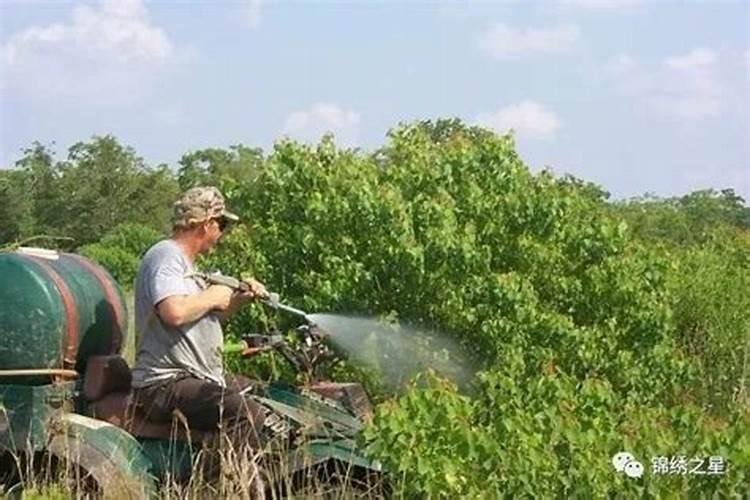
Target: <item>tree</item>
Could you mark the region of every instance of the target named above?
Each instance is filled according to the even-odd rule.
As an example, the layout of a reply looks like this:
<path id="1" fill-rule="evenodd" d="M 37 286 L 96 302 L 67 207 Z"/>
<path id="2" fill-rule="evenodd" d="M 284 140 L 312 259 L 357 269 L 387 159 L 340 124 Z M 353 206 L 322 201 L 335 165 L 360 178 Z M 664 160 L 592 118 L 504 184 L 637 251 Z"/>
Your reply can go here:
<path id="1" fill-rule="evenodd" d="M 51 235 L 58 234 L 54 220 L 47 224 L 42 222 L 51 218 L 57 211 L 60 203 L 59 176 L 53 154 L 48 147 L 36 141 L 31 146 L 23 151 L 24 155 L 15 165 L 15 169 L 0 172 L 0 242 L 5 243 L 22 240 L 31 236 L 44 234 Z"/>
<path id="2" fill-rule="evenodd" d="M 709 227 L 724 224 L 750 229 L 749 209 L 745 205 L 745 200 L 729 188 L 718 191 L 711 189 L 695 191 L 679 198 L 677 203 L 691 221 L 691 225 L 697 230 L 704 230 Z"/>
<path id="3" fill-rule="evenodd" d="M 0 245 L 19 240 L 28 233 L 28 226 L 32 220 L 30 199 L 25 195 L 23 187 L 24 181 L 24 173 L 20 171 L 4 170 L 0 172 Z"/>
<path id="4" fill-rule="evenodd" d="M 141 223 L 161 231 L 168 225 L 173 201 L 177 194 L 178 187 L 173 174 L 164 164 L 152 169 L 129 147 L 122 146 L 113 136 L 93 137 L 90 142 L 79 142 L 70 147 L 66 161 L 55 161 L 53 154 L 46 146 L 36 143 L 24 151 L 24 155 L 17 163 L 18 170 L 4 175 L 4 187 L 0 187 L 0 200 L 8 202 L 0 216 L 18 221 L 5 227 L 2 237 L 10 239 L 40 234 L 71 237 L 75 247 L 96 241 L 110 229 L 123 222 Z"/>
<path id="5" fill-rule="evenodd" d="M 717 230 L 723 228 L 750 229 L 750 208 L 746 207 L 744 199 L 736 194 L 732 188 L 719 191 L 708 189 L 696 191 L 680 197 L 664 198 L 648 195 L 612 205 L 612 210 L 618 215 L 624 217 L 636 235 L 641 238 L 652 241 L 656 240 L 674 245 L 682 245 L 700 243 Z"/>
<path id="6" fill-rule="evenodd" d="M 186 153 L 179 161 L 178 180 L 180 189 L 185 190 L 195 186 L 206 185 L 216 186 L 229 198 L 233 197 L 238 186 L 248 184 L 254 181 L 261 169 L 264 161 L 262 150 L 241 145 L 232 145 L 228 150 L 219 148 L 209 148 Z"/>

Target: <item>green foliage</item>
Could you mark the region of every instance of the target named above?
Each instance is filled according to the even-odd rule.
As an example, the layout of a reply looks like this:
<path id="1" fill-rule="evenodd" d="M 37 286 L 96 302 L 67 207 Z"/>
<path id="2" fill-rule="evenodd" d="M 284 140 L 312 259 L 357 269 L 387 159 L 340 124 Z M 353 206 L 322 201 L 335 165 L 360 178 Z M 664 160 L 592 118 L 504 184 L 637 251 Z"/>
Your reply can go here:
<path id="1" fill-rule="evenodd" d="M 209 148 L 188 153 L 182 156 L 179 162 L 178 181 L 180 187 L 183 191 L 196 186 L 217 186 L 225 196 L 232 198 L 237 187 L 250 183 L 256 178 L 263 163 L 263 157 L 262 150 L 241 145 L 235 145 L 226 150 L 218 148 Z"/>
<path id="2" fill-rule="evenodd" d="M 3 209 L 0 218 L 18 221 L 9 225 L 9 230 L 4 230 L 2 242 L 9 242 L 40 234 L 71 237 L 73 241 L 69 249 L 97 241 L 110 229 L 121 223 L 140 223 L 163 231 L 169 224 L 172 204 L 177 194 L 177 182 L 165 165 L 154 169 L 147 167 L 131 148 L 123 147 L 113 136 L 94 137 L 90 142 L 79 142 L 69 148 L 67 161 L 55 161 L 53 155 L 45 146 L 35 143 L 16 164 L 17 169 L 3 176 L 6 182 L 0 182 L 0 201 L 8 201 L 14 209 Z"/>
<path id="3" fill-rule="evenodd" d="M 710 237 L 711 233 L 720 226 L 727 226 L 746 230 L 750 229 L 750 207 L 746 207 L 743 199 L 731 189 L 725 189 L 718 192 L 712 189 L 693 192 L 681 197 L 662 199 L 652 195 L 613 205 L 613 210 L 627 220 L 635 236 L 651 242 L 665 243 L 671 246 L 688 245 L 699 243 Z"/>
<path id="4" fill-rule="evenodd" d="M 103 236 L 98 242 L 80 247 L 77 251 L 81 254 L 88 257 L 97 262 L 108 270 L 119 284 L 127 288 L 132 288 L 140 263 L 141 258 L 148 248 L 165 236 L 151 227 L 140 224 L 128 223 L 117 226 Z"/>
<path id="5" fill-rule="evenodd" d="M 25 149 L 23 158 L 16 163 L 17 170 L 3 171 L 0 184 L 0 215 L 1 225 L 0 242 L 7 243 L 21 240 L 44 231 L 48 229 L 38 222 L 46 213 L 53 213 L 56 209 L 57 202 L 56 185 L 58 177 L 54 167 L 54 158 L 51 152 L 41 144 L 36 142 L 30 148 Z"/>
<path id="6" fill-rule="evenodd" d="M 671 297 L 678 333 L 677 340 L 681 346 L 700 366 L 700 384 L 693 391 L 695 400 L 714 412 L 723 413 L 736 401 L 750 403 L 750 294 L 741 292 L 750 289 L 750 233 L 733 231 L 715 231 L 708 240 L 701 244 L 675 251 L 675 265 L 669 276 Z"/>
<path id="7" fill-rule="evenodd" d="M 699 191 L 679 198 L 610 203 L 603 188 L 575 178 L 531 173 L 519 158 L 512 139 L 450 119 L 401 125 L 390 132 L 387 143 L 374 153 L 337 148 L 329 135 L 314 147 L 283 139 L 268 155 L 244 146 L 191 152 L 181 158 L 178 178 L 145 169 L 134 154 L 107 137 L 72 149 L 68 162 L 56 163 L 46 149 L 35 144 L 14 173 L 0 176 L 0 199 L 22 200 L 23 189 L 35 194 L 26 202 L 0 210 L 0 220 L 16 221 L 2 228 L 12 239 L 41 228 L 71 232 L 85 242 L 84 227 L 92 228 L 90 244 L 81 251 L 106 265 L 122 283 L 130 283 L 140 254 L 159 234 L 140 225 L 116 226 L 124 220 L 162 226 L 177 187 L 218 185 L 243 221 L 224 236 L 220 248 L 199 260 L 202 269 L 258 277 L 287 302 L 310 312 L 338 312 L 400 319 L 452 335 L 483 366 L 470 391 L 461 393 L 454 385 L 429 374 L 398 394 L 388 394 L 372 371 L 340 362 L 331 372 L 337 379 L 364 376 L 383 401 L 364 437 L 367 448 L 394 472 L 397 493 L 409 497 L 483 498 L 512 497 L 740 497 L 750 490 L 750 419 L 747 388 L 750 372 L 750 249 L 748 209 L 734 191 Z M 651 471 L 652 456 L 724 456 L 730 468 L 724 476 L 655 476 Z M 291 327 L 290 319 L 253 305 L 232 318 L 226 330 L 230 344 L 247 332 Z M 293 378 L 281 359 L 271 354 L 258 355 L 249 365 L 228 354 L 228 367 L 248 369 L 261 378 Z M 613 471 L 611 455 L 627 449 L 645 464 L 645 477 L 635 481 Z M 124 191 L 126 198 L 102 186 L 130 185 L 123 178 L 163 186 L 148 206 L 156 188 Z M 107 214 L 97 196 L 124 204 L 118 216 Z M 70 224 L 71 209 L 81 213 L 81 220 Z M 115 165 L 114 172 L 104 172 L 104 164 Z"/>
<path id="8" fill-rule="evenodd" d="M 619 389 L 642 399 L 653 399 L 670 390 L 683 370 L 679 357 L 671 356 L 671 320 L 663 283 L 666 262 L 645 250 L 628 246 L 625 226 L 602 215 L 600 198 L 580 193 L 572 183 L 558 181 L 546 172 L 534 177 L 517 157 L 511 140 L 482 130 L 441 123 L 402 127 L 391 132 L 390 143 L 373 157 L 356 151 L 338 150 L 328 138 L 315 148 L 291 142 L 278 142 L 259 179 L 238 192 L 233 205 L 252 225 L 250 232 L 257 257 L 252 266 L 259 276 L 291 302 L 309 311 L 354 311 L 379 315 L 392 313 L 416 322 L 437 325 L 453 334 L 488 363 L 501 362 L 506 348 L 525 348 L 529 374 L 539 370 L 544 363 L 553 362 L 580 377 L 605 376 Z M 234 252 L 222 251 L 224 268 L 231 268 Z M 662 368 L 647 371 L 645 365 Z M 650 390 L 632 390 L 637 385 Z"/>
<path id="9" fill-rule="evenodd" d="M 31 233 L 32 217 L 31 211 L 32 207 L 31 199 L 25 191 L 24 186 L 24 179 L 21 172 L 10 170 L 0 170 L 0 242 L 9 242 L 21 240 L 22 235 L 27 235 Z"/>
<path id="10" fill-rule="evenodd" d="M 673 491 L 737 494 L 748 481 L 744 474 L 696 484 L 697 478 L 632 480 L 614 473 L 609 459 L 618 450 L 627 449 L 649 461 L 650 454 L 713 453 L 743 445 L 747 422 L 730 400 L 721 416 L 720 432 L 701 416 L 699 403 L 683 391 L 703 384 L 701 364 L 681 340 L 682 318 L 675 318 L 676 303 L 685 304 L 683 293 L 672 284 L 678 268 L 673 256 L 648 242 L 641 243 L 606 203 L 606 194 L 595 186 L 569 178 L 557 179 L 548 173 L 531 174 L 518 157 L 511 139 L 452 121 L 400 126 L 391 132 L 387 145 L 374 154 L 336 148 L 330 137 L 313 147 L 285 140 L 276 144 L 255 182 L 241 185 L 230 202 L 249 224 L 253 272 L 289 302 L 309 311 L 355 312 L 403 318 L 449 332 L 484 362 L 486 372 L 470 397 L 443 385 L 416 387 L 395 401 L 381 405 L 366 438 L 371 450 L 398 473 L 400 491 L 410 496 L 493 497 L 497 494 L 590 497 L 630 493 L 661 495 Z M 246 257 L 240 252 L 222 250 L 213 258 L 223 269 Z M 748 465 L 746 455 L 725 453 L 736 470 Z M 735 332 L 728 346 L 738 345 Z"/>
<path id="11" fill-rule="evenodd" d="M 64 486 L 56 484 L 52 484 L 47 486 L 33 487 L 25 489 L 24 490 L 21 497 L 25 500 L 68 500 L 72 497 L 71 492 L 67 490 Z"/>
<path id="12" fill-rule="evenodd" d="M 396 401 L 379 406 L 374 423 L 365 433 L 372 453 L 385 459 L 399 490 L 410 497 L 469 498 L 563 497 L 568 498 L 650 497 L 654 498 L 713 497 L 743 497 L 750 482 L 750 415 L 736 412 L 726 420 L 716 420 L 706 416 L 695 406 L 634 405 L 619 398 L 610 385 L 599 379 L 577 380 L 558 372 L 539 375 L 521 382 L 511 366 L 482 374 L 480 395 L 473 399 L 458 394 L 453 386 L 432 378 L 425 387 L 417 386 Z M 694 458 L 722 457 L 729 464 L 725 475 L 658 475 L 653 473 L 652 460 L 661 456 Z M 610 457 L 627 449 L 645 466 L 644 477 L 636 480 L 614 472 Z"/>

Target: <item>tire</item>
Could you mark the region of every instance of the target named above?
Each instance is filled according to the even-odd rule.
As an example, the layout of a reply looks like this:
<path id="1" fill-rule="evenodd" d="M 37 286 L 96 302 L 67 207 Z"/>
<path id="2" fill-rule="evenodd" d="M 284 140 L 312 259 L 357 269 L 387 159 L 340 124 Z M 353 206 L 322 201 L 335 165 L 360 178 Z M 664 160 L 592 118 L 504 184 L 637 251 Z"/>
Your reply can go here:
<path id="1" fill-rule="evenodd" d="M 143 482 L 142 478 L 131 474 L 117 466 L 101 451 L 72 436 L 59 435 L 52 438 L 47 449 L 48 455 L 56 460 L 59 465 L 60 471 L 76 497 L 126 500 L 139 500 L 148 497 L 149 485 Z"/>

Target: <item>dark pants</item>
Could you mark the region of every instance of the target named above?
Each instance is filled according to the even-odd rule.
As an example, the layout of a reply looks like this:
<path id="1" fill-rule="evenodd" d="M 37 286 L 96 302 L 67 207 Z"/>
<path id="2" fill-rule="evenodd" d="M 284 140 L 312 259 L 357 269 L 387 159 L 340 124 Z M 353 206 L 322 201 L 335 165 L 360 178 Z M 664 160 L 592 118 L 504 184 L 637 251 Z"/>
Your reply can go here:
<path id="1" fill-rule="evenodd" d="M 135 396 L 139 408 L 149 420 L 157 422 L 171 422 L 176 409 L 186 418 L 189 428 L 204 431 L 222 430 L 235 446 L 246 445 L 258 450 L 261 444 L 260 437 L 266 413 L 262 406 L 240 394 L 240 391 L 249 386 L 251 382 L 247 377 L 229 375 L 225 378 L 228 386 L 224 388 L 212 382 L 186 375 L 135 390 Z"/>

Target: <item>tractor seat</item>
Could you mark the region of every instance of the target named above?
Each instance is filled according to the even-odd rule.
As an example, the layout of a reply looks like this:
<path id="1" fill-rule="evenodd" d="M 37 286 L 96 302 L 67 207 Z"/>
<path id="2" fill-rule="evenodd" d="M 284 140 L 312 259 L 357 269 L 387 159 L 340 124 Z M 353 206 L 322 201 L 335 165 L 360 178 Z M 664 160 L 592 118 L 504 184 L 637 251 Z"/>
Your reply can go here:
<path id="1" fill-rule="evenodd" d="M 148 420 L 143 408 L 133 401 L 131 389 L 132 375 L 126 361 L 119 355 L 99 355 L 90 357 L 87 363 L 83 387 L 83 395 L 88 404 L 90 416 L 122 428 L 136 437 L 160 439 L 179 439 L 194 442 L 204 442 L 212 436 L 213 432 L 188 429 L 177 411 L 170 422 L 158 422 Z"/>
<path id="2" fill-rule="evenodd" d="M 94 402 L 99 401 L 106 396 L 112 393 L 129 393 L 131 389 L 132 374 L 126 361 L 119 355 L 97 355 L 89 358 L 84 376 L 83 391 L 84 398 L 89 402 Z"/>

